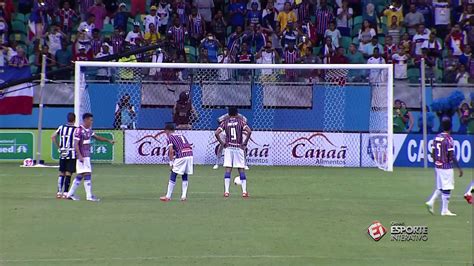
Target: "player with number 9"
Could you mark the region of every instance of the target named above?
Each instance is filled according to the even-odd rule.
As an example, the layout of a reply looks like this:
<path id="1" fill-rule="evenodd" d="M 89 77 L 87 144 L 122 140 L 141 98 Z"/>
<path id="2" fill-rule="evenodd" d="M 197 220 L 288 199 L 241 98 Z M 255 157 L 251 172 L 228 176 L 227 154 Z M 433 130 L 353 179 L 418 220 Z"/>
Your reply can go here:
<path id="1" fill-rule="evenodd" d="M 247 198 L 248 196 L 245 171 L 245 157 L 244 152 L 245 150 L 251 135 L 251 129 L 243 119 L 239 116 L 237 108 L 233 107 L 229 107 L 228 114 L 230 116 L 223 121 L 215 132 L 215 136 L 218 141 L 224 148 L 224 167 L 226 168 L 224 178 L 224 182 L 225 188 L 224 197 L 229 197 L 231 192 L 229 192 L 231 173 L 233 168 L 237 168 L 240 176 L 242 191 L 242 197 Z M 221 137 L 221 132 L 225 132 L 225 142 Z"/>

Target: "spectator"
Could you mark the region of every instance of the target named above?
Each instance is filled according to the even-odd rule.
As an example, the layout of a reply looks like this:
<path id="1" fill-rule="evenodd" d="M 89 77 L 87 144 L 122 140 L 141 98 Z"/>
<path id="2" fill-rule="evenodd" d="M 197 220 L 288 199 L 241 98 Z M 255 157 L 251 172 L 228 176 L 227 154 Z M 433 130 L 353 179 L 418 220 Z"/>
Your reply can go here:
<path id="1" fill-rule="evenodd" d="M 284 10 L 278 14 L 277 19 L 279 26 L 282 31 L 286 29 L 288 24 L 293 24 L 297 22 L 297 18 L 295 13 L 294 12 L 291 8 L 291 6 L 289 2 L 286 2 L 284 6 Z"/>
<path id="2" fill-rule="evenodd" d="M 243 0 L 232 0 L 230 6 L 229 4 L 230 24 L 231 25 L 234 32 L 238 25 L 239 26 L 244 27 L 245 22 L 245 18 L 247 10 L 246 8 Z"/>
<path id="3" fill-rule="evenodd" d="M 400 41 L 402 33 L 402 28 L 399 24 L 396 16 L 392 16 L 390 25 L 387 30 L 387 36 L 390 36 L 392 39 L 393 43 L 398 44 L 400 43 Z"/>
<path id="4" fill-rule="evenodd" d="M 427 40 L 429 40 L 430 32 L 431 34 L 430 30 L 425 28 L 423 24 L 418 26 L 416 34 L 413 36 L 412 43 L 412 47 L 413 45 L 412 51 L 414 51 L 414 55 L 416 56 L 418 55 L 419 57 L 422 53 L 422 51 L 421 51 L 423 43 Z"/>
<path id="5" fill-rule="evenodd" d="M 277 60 L 279 60 L 279 55 L 276 51 L 272 46 L 272 42 L 268 41 L 263 48 L 258 51 L 255 58 L 256 58 L 256 63 L 259 64 L 273 64 L 277 63 Z M 261 72 L 262 77 L 262 81 L 270 81 L 271 79 L 271 75 L 273 74 L 273 70 L 271 69 L 262 69 Z"/>
<path id="6" fill-rule="evenodd" d="M 70 78 L 70 69 L 66 68 L 71 64 L 72 56 L 72 52 L 68 49 L 67 44 L 66 42 L 62 42 L 61 45 L 61 49 L 57 51 L 56 50 L 55 58 L 56 64 L 58 68 L 63 70 L 63 71 L 57 74 L 56 78 L 60 80 L 66 80 Z"/>
<path id="7" fill-rule="evenodd" d="M 188 31 L 190 35 L 190 42 L 191 46 L 198 47 L 201 41 L 201 40 L 205 34 L 205 23 L 201 15 L 198 13 L 196 8 L 192 8 L 191 13 L 191 15 L 189 15 L 188 22 Z"/>
<path id="8" fill-rule="evenodd" d="M 434 77 L 434 69 L 433 69 L 436 64 L 436 59 L 432 56 L 430 56 L 429 51 L 427 48 L 422 48 L 421 51 L 422 51 L 421 55 L 416 55 L 415 58 L 414 62 L 416 67 L 419 68 L 421 67 L 421 60 L 424 59 L 425 63 L 425 74 L 426 78 L 430 79 Z"/>
<path id="9" fill-rule="evenodd" d="M 325 31 L 324 38 L 330 37 L 332 40 L 333 45 L 337 48 L 338 47 L 340 47 L 340 41 L 342 36 L 340 32 L 336 27 L 336 26 L 335 22 L 330 22 L 329 24 L 329 28 Z"/>
<path id="10" fill-rule="evenodd" d="M 473 10 L 474 5 L 471 3 L 469 4 L 465 4 L 463 7 L 463 11 L 459 17 L 458 22 L 459 24 L 463 25 L 469 22 L 470 17 L 474 16 L 474 10 Z"/>
<path id="11" fill-rule="evenodd" d="M 266 6 L 266 7 L 262 12 L 262 23 L 265 28 L 269 28 L 271 30 L 275 32 L 277 27 L 276 23 L 277 19 L 276 19 L 278 15 L 278 11 L 274 8 L 273 3 L 274 2 L 269 1 Z"/>
<path id="12" fill-rule="evenodd" d="M 418 0 L 416 4 L 417 12 L 423 15 L 424 17 L 424 23 L 427 28 L 431 28 L 433 24 L 433 13 L 432 6 L 428 4 L 426 0 Z"/>
<path id="13" fill-rule="evenodd" d="M 94 0 L 80 0 L 79 3 L 79 14 L 81 14 L 81 19 L 83 20 L 87 19 L 88 12 L 89 8 L 93 6 L 94 4 Z"/>
<path id="14" fill-rule="evenodd" d="M 158 32 L 157 31 L 155 24 L 151 23 L 147 26 L 149 26 L 149 31 L 144 34 L 144 40 L 146 44 L 151 45 L 157 45 L 160 40 L 160 33 Z M 184 40 L 183 41 L 184 43 Z"/>
<path id="15" fill-rule="evenodd" d="M 308 69 L 306 70 L 301 70 L 302 73 L 304 78 L 305 82 L 310 83 L 319 82 L 320 80 L 321 75 L 322 71 L 319 69 Z M 317 56 L 313 55 L 313 53 L 312 49 L 308 47 L 304 53 L 304 56 L 301 57 L 301 62 L 304 64 L 320 64 L 322 63 L 321 59 Z"/>
<path id="16" fill-rule="evenodd" d="M 241 26 L 237 26 L 236 29 L 236 31 L 229 36 L 228 41 L 227 47 L 229 51 L 229 54 L 230 56 L 234 62 L 236 61 L 236 57 L 240 49 L 240 48 L 242 41 L 242 28 Z"/>
<path id="17" fill-rule="evenodd" d="M 24 49 L 21 47 L 19 47 L 18 46 L 16 55 L 15 55 L 10 59 L 9 64 L 10 66 L 15 67 L 21 68 L 25 66 L 28 66 L 29 64 L 28 58 L 26 57 Z"/>
<path id="18" fill-rule="evenodd" d="M 466 103 L 462 103 L 460 109 L 459 107 L 458 115 L 460 119 L 460 126 L 458 132 L 460 134 L 466 134 L 467 132 L 467 130 L 470 120 L 472 120 L 471 113 L 471 111 L 468 104 Z"/>
<path id="19" fill-rule="evenodd" d="M 469 69 L 472 57 L 471 45 L 465 45 L 463 54 L 459 56 L 459 63 L 465 65 L 467 69 Z"/>
<path id="20" fill-rule="evenodd" d="M 181 92 L 177 101 L 173 109 L 173 121 L 176 125 L 176 129 L 192 129 L 192 123 L 198 119 L 197 114 L 193 107 L 192 102 L 189 98 L 189 92 Z"/>
<path id="21" fill-rule="evenodd" d="M 320 0 L 320 4 L 319 8 L 317 8 L 315 13 L 316 19 L 316 28 L 318 37 L 318 41 L 323 40 L 324 34 L 328 28 L 331 21 L 333 21 L 334 17 L 332 11 L 328 6 L 327 4 L 327 0 Z"/>
<path id="22" fill-rule="evenodd" d="M 401 101 L 400 106 L 401 104 L 401 108 L 406 110 L 406 112 L 404 116 L 404 120 L 409 122 L 408 123 L 406 130 L 407 133 L 410 133 L 413 127 L 414 123 L 414 119 L 412 114 L 408 109 L 405 102 L 403 101 Z"/>
<path id="23" fill-rule="evenodd" d="M 307 20 L 308 19 L 310 19 L 311 9 L 312 5 L 310 2 L 310 0 L 303 0 L 298 3 L 295 2 L 295 7 L 297 15 L 297 19 L 300 23 Z"/>
<path id="24" fill-rule="evenodd" d="M 394 66 L 394 78 L 400 80 L 407 79 L 407 74 L 408 60 L 410 59 L 410 55 L 406 53 L 404 49 L 400 49 L 392 55 L 392 58 Z"/>
<path id="25" fill-rule="evenodd" d="M 379 55 L 381 50 L 382 52 L 384 48 L 383 47 L 380 43 L 379 45 L 378 38 L 375 36 L 374 36 L 371 41 L 371 42 L 366 45 L 365 45 L 364 49 L 365 48 L 362 52 L 365 58 L 370 58 L 374 54 L 374 50 L 376 47 L 379 51 Z"/>
<path id="26" fill-rule="evenodd" d="M 78 48 L 79 51 L 78 52 L 74 57 L 73 61 L 75 62 L 78 61 L 89 61 L 92 57 L 91 58 L 90 53 L 86 52 L 86 46 L 82 45 L 81 44 Z"/>
<path id="27" fill-rule="evenodd" d="M 351 43 L 349 47 L 348 52 L 346 55 L 350 64 L 362 64 L 366 63 L 366 60 L 364 58 L 362 53 L 358 50 L 357 49 L 356 44 L 352 43 Z"/>
<path id="28" fill-rule="evenodd" d="M 101 80 L 106 80 L 110 79 L 111 75 L 111 69 L 107 67 L 105 67 L 97 69 L 97 72 L 96 77 Z M 112 55 L 112 53 L 108 44 L 107 43 L 103 43 L 101 48 L 99 52 L 96 55 L 95 53 L 95 58 L 100 58 Z"/>
<path id="29" fill-rule="evenodd" d="M 283 63 L 288 64 L 295 64 L 300 62 L 299 52 L 295 49 L 295 45 L 288 45 L 284 50 L 282 58 Z M 296 70 L 290 69 L 285 69 L 285 76 L 287 81 L 296 81 L 297 76 L 298 72 Z"/>
<path id="30" fill-rule="evenodd" d="M 321 48 L 320 53 L 320 57 L 322 58 L 322 62 L 325 64 L 329 64 L 330 63 L 330 59 L 334 56 L 336 48 L 332 42 L 332 38 L 328 37 L 325 40 L 325 45 Z"/>
<path id="31" fill-rule="evenodd" d="M 74 22 L 77 20 L 77 15 L 74 10 L 70 8 L 70 4 L 68 0 L 63 3 L 63 8 L 61 8 L 58 12 L 59 23 L 60 23 L 62 30 L 67 35 L 71 33 Z"/>
<path id="32" fill-rule="evenodd" d="M 453 49 L 449 47 L 447 49 L 447 56 L 443 59 L 443 63 L 444 75 L 443 75 L 445 84 L 446 83 L 455 83 L 458 65 L 459 65 L 459 59 L 455 56 L 453 54 Z"/>
<path id="33" fill-rule="evenodd" d="M 460 56 L 462 53 L 463 47 L 467 42 L 467 41 L 463 33 L 459 24 L 455 24 L 452 28 L 450 33 L 446 36 L 445 41 L 446 47 L 449 47 L 453 49 L 453 54 L 456 56 Z"/>
<path id="34" fill-rule="evenodd" d="M 138 22 L 134 22 L 133 30 L 129 32 L 128 33 L 125 38 L 125 41 L 128 45 L 133 46 L 138 46 L 141 42 L 143 39 L 143 34 L 140 28 L 140 23 Z"/>
<path id="35" fill-rule="evenodd" d="M 254 25 L 263 23 L 262 22 L 262 13 L 259 9 L 258 11 L 258 4 L 254 2 L 254 3 L 251 4 L 251 11 L 250 9 L 247 13 L 247 24 L 254 24 Z"/>
<path id="36" fill-rule="evenodd" d="M 203 18 L 206 24 L 206 29 L 209 30 L 210 30 L 210 26 L 212 19 L 212 11 L 214 8 L 214 1 L 212 0 L 193 0 L 193 5 L 197 7 L 198 8 L 198 12 Z"/>
<path id="37" fill-rule="evenodd" d="M 292 46 L 298 45 L 299 36 L 299 32 L 296 30 L 294 30 L 294 25 L 293 23 L 289 23 L 287 26 L 286 31 L 285 29 L 282 33 L 281 42 L 282 47 L 289 46 L 294 45 Z"/>
<path id="38" fill-rule="evenodd" d="M 347 0 L 343 0 L 342 2 L 342 6 L 341 7 L 337 9 L 337 14 L 336 21 L 337 27 L 340 32 L 342 36 L 350 36 L 351 32 L 351 26 L 353 26 L 349 23 L 354 13 L 352 8 L 348 6 L 348 2 Z"/>
<path id="39" fill-rule="evenodd" d="M 466 28 L 465 33 L 466 31 L 466 35 L 467 43 L 472 47 L 474 47 L 474 16 L 471 16 L 469 19 L 469 24 Z"/>
<path id="40" fill-rule="evenodd" d="M 93 28 L 91 44 L 92 55 L 94 56 L 101 52 L 103 42 L 102 38 L 100 34 L 100 30 L 96 28 L 94 30 Z"/>
<path id="41" fill-rule="evenodd" d="M 259 51 L 265 44 L 267 39 L 263 29 L 260 24 L 259 24 L 254 27 L 255 29 L 253 33 L 252 40 L 252 47 L 255 47 L 255 51 Z"/>
<path id="42" fill-rule="evenodd" d="M 450 7 L 448 0 L 436 0 L 438 1 L 433 1 L 434 19 L 434 23 L 437 33 L 438 37 L 444 38 L 446 37 L 448 33 L 448 29 L 450 22 L 450 16 L 451 12 Z"/>
<path id="43" fill-rule="evenodd" d="M 465 65 L 461 64 L 459 64 L 458 69 L 456 76 L 455 81 L 458 85 L 465 85 L 469 84 L 469 80 L 470 76 L 466 69 Z"/>
<path id="44" fill-rule="evenodd" d="M 386 61 L 388 64 L 392 64 L 393 63 L 392 59 L 392 55 L 396 53 L 398 48 L 397 48 L 398 46 L 392 42 L 394 41 L 393 40 L 391 36 L 387 36 L 385 39 L 385 43 L 383 51 L 384 51 L 383 56 Z"/>
<path id="45" fill-rule="evenodd" d="M 412 3 L 409 8 L 410 12 L 405 15 L 404 20 L 404 25 L 407 27 L 409 35 L 412 36 L 416 34 L 418 26 L 422 24 L 424 24 L 424 17 L 422 13 L 417 12 L 416 5 Z"/>
<path id="46" fill-rule="evenodd" d="M 18 3 L 18 9 L 19 13 L 25 14 L 30 13 L 33 6 L 33 1 L 29 0 L 19 0 Z"/>
<path id="47" fill-rule="evenodd" d="M 161 35 L 165 35 L 167 31 L 170 15 L 171 10 L 172 12 L 171 5 L 165 0 L 160 0 L 160 2 L 157 7 L 157 14 L 159 18 L 159 25 L 158 30 Z"/>
<path id="48" fill-rule="evenodd" d="M 349 62 L 348 58 L 344 56 L 345 50 L 343 47 L 338 47 L 334 56 L 330 59 L 330 63 L 333 64 L 348 64 Z"/>
<path id="49" fill-rule="evenodd" d="M 187 1 L 180 0 L 176 0 L 175 2 L 174 0 L 174 7 L 173 5 L 174 11 L 177 14 L 181 25 L 187 25 L 187 21 L 188 17 L 187 18 L 186 14 L 189 13 L 190 6 L 187 2 Z"/>
<path id="50" fill-rule="evenodd" d="M 126 4 L 122 3 L 120 4 L 119 5 L 119 11 L 115 14 L 114 19 L 114 28 L 119 28 L 123 30 L 126 30 L 127 28 L 128 18 L 130 17 L 130 13 L 127 11 Z"/>
<path id="51" fill-rule="evenodd" d="M 135 129 L 135 122 L 136 112 L 135 108 L 131 102 L 131 98 L 129 94 L 128 93 L 124 95 L 123 95 L 117 103 L 115 107 L 114 124 L 114 128 L 117 129 Z"/>
<path id="52" fill-rule="evenodd" d="M 383 14 L 387 19 L 387 21 L 393 17 L 394 16 L 396 16 L 399 23 L 403 23 L 404 19 L 403 14 L 403 7 L 398 0 L 394 0 L 383 12 Z"/>
<path id="53" fill-rule="evenodd" d="M 377 21 L 378 19 L 374 4 L 373 3 L 369 3 L 365 5 L 365 8 L 363 8 L 363 19 L 369 21 L 370 24 L 375 26 L 377 25 Z"/>
<path id="54" fill-rule="evenodd" d="M 380 49 L 377 47 L 376 46 L 373 50 L 373 55 L 367 60 L 367 64 L 384 64 L 386 63 L 384 59 L 380 55 Z M 379 83 L 382 77 L 382 73 L 380 73 L 384 70 L 375 69 L 371 69 L 369 73 L 369 79 L 370 83 Z"/>
<path id="55" fill-rule="evenodd" d="M 302 57 L 303 55 L 304 57 L 305 53 L 309 50 L 307 49 L 312 50 L 312 43 L 310 39 L 304 35 L 302 36 L 302 40 L 298 45 L 299 52 Z"/>
<path id="56" fill-rule="evenodd" d="M 411 55 L 412 41 L 411 41 L 408 33 L 404 33 L 402 36 L 402 40 L 400 42 L 400 49 L 403 49 L 405 52 L 406 53 Z"/>
<path id="57" fill-rule="evenodd" d="M 219 54 L 218 59 L 218 63 L 225 64 L 227 64 L 232 63 L 232 59 L 229 54 L 229 52 L 227 48 L 224 48 L 222 53 Z M 231 72 L 229 69 L 221 68 L 223 69 L 219 69 L 219 80 L 230 80 L 231 76 Z"/>
<path id="58" fill-rule="evenodd" d="M 241 45 L 240 50 L 236 57 L 236 63 L 245 63 L 247 64 L 254 63 L 254 56 L 251 54 L 249 52 L 247 43 L 243 42 Z M 241 69 L 243 70 L 238 70 L 239 76 L 239 80 L 250 80 L 251 70 L 247 70 L 246 68 L 245 70 Z"/>
<path id="59" fill-rule="evenodd" d="M 105 6 L 107 12 L 107 16 L 110 18 L 113 18 L 113 15 L 117 12 L 118 8 L 118 1 L 116 0 L 104 0 L 103 2 Z"/>
<path id="60" fill-rule="evenodd" d="M 77 30 L 79 32 L 85 32 L 87 38 L 91 39 L 92 37 L 92 31 L 95 27 L 95 15 L 91 14 L 87 17 L 87 20 L 80 23 Z"/>
<path id="61" fill-rule="evenodd" d="M 136 16 L 138 14 L 145 14 L 146 10 L 146 0 L 131 0 L 131 14 L 132 16 Z"/>
<path id="62" fill-rule="evenodd" d="M 77 37 L 75 43 L 73 47 L 73 58 L 78 52 L 79 54 L 79 48 L 80 46 L 84 46 L 86 50 L 86 52 L 92 59 L 91 45 L 91 41 L 87 36 L 85 32 L 78 32 Z"/>
<path id="63" fill-rule="evenodd" d="M 104 18 L 105 19 L 107 15 L 107 10 L 106 12 L 105 6 L 102 2 L 102 0 L 95 0 L 96 4 L 88 8 L 88 13 L 93 14 L 95 18 L 94 24 L 96 29 L 102 30 L 104 22 Z"/>
<path id="64" fill-rule="evenodd" d="M 217 10 L 217 12 L 211 24 L 211 28 L 217 39 L 221 44 L 225 43 L 227 27 L 227 23 L 225 18 L 224 18 L 222 10 Z"/>
<path id="65" fill-rule="evenodd" d="M 206 49 L 208 53 L 208 62 L 213 63 L 217 63 L 217 57 L 219 49 L 223 46 L 216 40 L 212 33 L 208 33 L 207 37 L 202 40 L 201 42 L 200 49 Z"/>
<path id="66" fill-rule="evenodd" d="M 34 38 L 41 39 L 43 38 L 43 34 L 45 29 L 47 29 L 48 25 L 47 24 L 48 20 L 46 12 L 47 7 L 46 6 L 42 1 L 38 0 L 34 0 L 33 3 L 33 8 L 30 15 L 29 21 L 33 23 L 35 28 L 34 34 L 35 32 L 35 34 Z"/>
<path id="67" fill-rule="evenodd" d="M 249 2 L 248 0 L 247 6 L 247 10 L 251 10 L 252 9 L 252 5 L 255 4 L 257 4 L 257 10 L 261 10 L 261 5 L 260 0 L 250 0 Z"/>
<path id="68" fill-rule="evenodd" d="M 365 48 L 371 41 L 376 35 L 375 29 L 373 28 L 368 20 L 364 20 L 361 28 L 359 31 L 358 38 L 360 42 L 359 45 L 359 50 L 363 52 L 365 51 Z"/>
<path id="69" fill-rule="evenodd" d="M 440 42 L 436 39 L 436 35 L 432 32 L 431 31 L 429 38 L 429 39 L 424 41 L 421 47 L 422 49 L 424 48 L 428 49 L 428 51 L 429 55 L 435 57 L 435 58 L 440 56 L 442 51 L 442 46 Z"/>
<path id="70" fill-rule="evenodd" d="M 67 36 L 60 30 L 59 26 L 55 25 L 52 25 L 49 33 L 46 34 L 46 38 L 50 51 L 49 49 L 50 54 L 55 55 L 57 50 L 61 49 L 61 44 L 63 41 L 67 41 Z"/>
<path id="71" fill-rule="evenodd" d="M 113 49 L 113 53 L 117 54 L 122 52 L 125 39 L 124 38 L 124 34 L 120 27 L 116 27 L 111 37 L 111 41 Z"/>
<path id="72" fill-rule="evenodd" d="M 35 59 L 35 64 L 38 68 L 37 74 L 39 74 L 41 73 L 42 65 L 42 58 L 44 54 L 46 57 L 46 71 L 47 73 L 51 71 L 53 66 L 55 66 L 55 61 L 53 56 L 49 53 L 49 49 L 48 45 L 43 45 L 41 51 L 36 54 Z"/>
<path id="73" fill-rule="evenodd" d="M 406 115 L 408 111 L 404 108 L 402 107 L 401 102 L 401 101 L 397 99 L 394 103 L 393 120 L 393 132 L 396 133 L 404 133 L 406 129 L 406 124 L 407 120 L 406 119 Z"/>
<path id="74" fill-rule="evenodd" d="M 188 35 L 188 32 L 184 26 L 180 23 L 180 19 L 178 18 L 174 18 L 174 25 L 168 29 L 168 37 L 169 35 L 172 43 L 173 43 L 177 50 L 178 54 L 180 54 L 185 55 L 184 46 L 186 40 Z"/>
<path id="75" fill-rule="evenodd" d="M 154 23 L 155 29 L 160 26 L 160 18 L 157 14 L 157 7 L 155 6 L 151 6 L 150 9 L 150 14 L 146 15 L 143 22 L 145 27 L 145 33 L 149 32 L 149 25 Z"/>

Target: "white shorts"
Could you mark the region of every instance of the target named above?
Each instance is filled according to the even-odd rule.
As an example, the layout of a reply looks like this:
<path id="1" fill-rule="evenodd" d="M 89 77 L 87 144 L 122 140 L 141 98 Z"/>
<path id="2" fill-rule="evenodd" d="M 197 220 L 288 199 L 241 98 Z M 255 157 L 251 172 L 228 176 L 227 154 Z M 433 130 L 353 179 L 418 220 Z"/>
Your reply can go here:
<path id="1" fill-rule="evenodd" d="M 437 187 L 437 189 L 448 190 L 453 190 L 454 188 L 454 170 L 452 169 L 443 169 L 435 168 Z"/>
<path id="2" fill-rule="evenodd" d="M 243 150 L 239 148 L 229 147 L 224 149 L 224 162 L 223 166 L 225 167 L 240 168 L 245 168 L 245 161 L 244 150 Z"/>
<path id="3" fill-rule="evenodd" d="M 173 164 L 172 171 L 177 174 L 180 175 L 187 174 L 192 175 L 193 173 L 193 157 L 191 156 L 187 156 L 189 157 L 177 158 L 175 159 Z"/>
<path id="4" fill-rule="evenodd" d="M 87 173 L 91 173 L 92 171 L 91 163 L 90 161 L 90 157 L 84 157 L 82 163 L 78 158 L 76 161 L 76 173 L 78 174 Z"/>

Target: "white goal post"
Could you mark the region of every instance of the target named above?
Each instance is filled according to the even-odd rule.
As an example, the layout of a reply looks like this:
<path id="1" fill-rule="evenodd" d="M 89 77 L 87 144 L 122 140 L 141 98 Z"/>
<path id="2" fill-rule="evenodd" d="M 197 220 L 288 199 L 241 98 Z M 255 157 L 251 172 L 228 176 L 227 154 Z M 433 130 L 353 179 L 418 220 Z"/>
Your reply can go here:
<path id="1" fill-rule="evenodd" d="M 198 92 L 193 94 L 197 118 L 192 130 L 204 134 L 216 127 L 216 110 L 222 114 L 225 106 L 237 106 L 246 110 L 250 126 L 255 128 L 256 138 L 269 136 L 275 145 L 271 150 L 279 154 L 284 150 L 275 143 L 283 143 L 281 138 L 304 139 L 316 147 L 311 149 L 301 150 L 306 144 L 298 143 L 291 147 L 295 158 L 304 157 L 299 161 L 281 158 L 275 155 L 264 164 L 257 160 L 252 161 L 252 150 L 247 156 L 250 164 L 279 165 L 299 165 L 365 167 L 377 167 L 386 171 L 393 171 L 393 65 L 389 64 L 229 64 L 119 62 L 96 62 L 78 61 L 75 65 L 74 110 L 79 124 L 81 114 L 85 112 L 101 113 L 107 104 L 99 108 L 97 98 L 91 101 L 90 97 L 116 98 L 125 94 L 134 99 L 134 108 L 138 109 L 133 127 L 122 127 L 126 133 L 125 143 L 129 134 L 138 134 L 145 137 L 163 128 L 163 124 L 159 125 L 151 125 L 150 121 L 165 113 L 165 107 L 172 110 L 171 104 L 161 102 L 162 94 L 154 87 L 165 86 L 176 100 L 182 87 L 188 86 L 189 94 L 196 87 L 202 87 Z M 95 88 L 115 84 L 119 93 L 88 93 L 88 84 Z M 95 84 L 94 75 L 98 69 L 107 69 L 110 79 Z M 143 158 L 141 162 L 133 160 L 125 149 L 125 163 L 162 163 L 154 158 Z M 155 78 L 155 72 L 161 71 L 164 78 L 165 70 L 176 70 L 176 75 L 170 80 Z M 200 163 L 205 164 L 213 164 L 213 159 L 208 158 L 215 148 L 203 148 L 209 150 Z M 323 73 L 316 79 L 303 77 L 303 73 L 314 72 Z M 361 71 L 363 80 L 352 81 L 352 71 Z M 339 148 L 333 151 L 319 142 L 324 137 L 330 144 Z M 340 161 L 340 156 L 346 157 L 346 152 L 353 152 L 352 161 Z M 349 151 L 348 146 L 359 141 L 358 148 Z M 238 95 L 238 99 L 229 99 L 240 90 L 246 90 Z M 369 155 L 373 162 L 369 163 L 364 162 Z M 310 125 L 305 121 L 314 121 L 314 128 Z M 290 147 L 292 142 L 288 139 L 285 145 Z M 266 135 L 259 136 L 259 132 L 266 132 Z M 299 103 L 298 95 L 305 103 Z M 147 98 L 155 98 L 156 104 Z M 260 145 L 260 152 L 263 146 L 268 150 L 268 146 Z M 302 132 L 313 133 L 306 136 Z M 160 111 L 154 113 L 154 108 Z M 292 90 L 299 92 L 293 94 Z"/>

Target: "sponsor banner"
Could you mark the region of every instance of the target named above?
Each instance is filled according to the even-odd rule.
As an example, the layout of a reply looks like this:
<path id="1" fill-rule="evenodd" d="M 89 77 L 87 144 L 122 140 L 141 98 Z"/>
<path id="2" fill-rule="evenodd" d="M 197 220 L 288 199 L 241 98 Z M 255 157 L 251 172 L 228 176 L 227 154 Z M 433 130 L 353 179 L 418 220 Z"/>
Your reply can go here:
<path id="1" fill-rule="evenodd" d="M 394 166 L 403 167 L 423 167 L 423 161 L 424 159 L 423 148 L 424 143 L 422 134 L 411 135 L 405 134 L 396 134 L 394 137 L 394 145 L 395 159 Z M 474 142 L 472 135 L 453 135 L 455 152 L 454 152 L 461 167 L 466 167 L 470 168 L 474 167 L 473 153 L 473 149 L 472 149 Z M 429 152 L 428 158 L 429 166 L 433 167 L 433 161 L 431 157 L 431 149 L 429 147 L 428 152 Z M 428 147 L 432 146 L 432 142 L 436 135 L 428 135 Z"/>
<path id="2" fill-rule="evenodd" d="M 360 166 L 360 134 L 352 134 L 297 132 L 266 132 L 254 131 L 246 152 L 249 165 L 309 165 L 313 166 L 350 167 Z M 162 131 L 134 130 L 126 130 L 125 135 L 125 164 L 164 164 L 168 162 L 166 134 Z M 214 164 L 218 147 L 213 131 L 181 131 L 193 145 L 194 163 L 199 164 Z"/>
<path id="3" fill-rule="evenodd" d="M 114 161 L 114 145 L 107 142 L 102 142 L 92 139 L 91 150 L 91 161 Z M 53 160 L 59 160 L 59 152 L 55 145 L 50 140 L 51 144 L 51 155 Z M 114 139 L 113 133 L 109 132 L 96 132 L 97 135 L 109 139 Z"/>
<path id="4" fill-rule="evenodd" d="M 11 131 L 7 132 L 0 132 L 0 160 L 23 160 L 27 158 L 33 158 L 34 144 L 34 136 L 32 132 L 22 131 L 23 132 L 15 131 Z"/>

